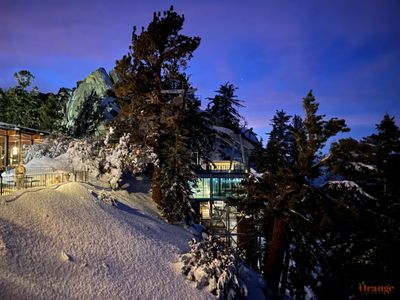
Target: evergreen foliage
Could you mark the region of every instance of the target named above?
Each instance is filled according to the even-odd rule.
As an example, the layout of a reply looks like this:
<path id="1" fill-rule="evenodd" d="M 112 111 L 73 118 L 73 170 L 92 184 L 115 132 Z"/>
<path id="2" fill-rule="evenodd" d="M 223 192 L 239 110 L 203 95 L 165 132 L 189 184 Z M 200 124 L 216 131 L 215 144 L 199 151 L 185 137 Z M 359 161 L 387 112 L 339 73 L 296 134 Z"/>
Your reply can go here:
<path id="1" fill-rule="evenodd" d="M 332 144 L 328 155 L 323 155 L 322 150 L 329 138 L 340 132 L 347 131 L 344 121 L 334 118 L 325 120 L 323 115 L 318 114 L 318 104 L 311 92 L 304 99 L 305 118 L 295 116 L 291 118 L 279 110 L 273 119 L 272 129 L 266 151 L 266 171 L 260 176 L 250 176 L 244 183 L 247 196 L 238 203 L 238 209 L 247 214 L 257 235 L 264 237 L 267 243 L 263 271 L 272 293 L 284 295 L 286 287 L 292 296 L 299 300 L 306 296 L 305 286 L 309 288 L 321 299 L 344 299 L 358 296 L 358 285 L 363 282 L 382 285 L 395 284 L 396 267 L 400 262 L 396 254 L 400 251 L 399 187 L 398 182 L 400 175 L 400 131 L 393 118 L 386 114 L 377 127 L 378 132 L 359 141 L 349 138 Z"/>
<path id="2" fill-rule="evenodd" d="M 322 174 L 325 158 L 322 154 L 322 149 L 329 138 L 340 132 L 348 131 L 344 121 L 334 118 L 325 120 L 323 115 L 318 114 L 318 105 L 311 91 L 304 99 L 303 104 L 305 115 L 304 119 L 298 116 L 293 117 L 287 116 L 283 111 L 278 111 L 272 121 L 272 129 L 267 147 L 267 155 L 268 159 L 266 171 L 259 177 L 251 176 L 246 180 L 245 185 L 247 196 L 238 203 L 238 209 L 251 216 L 254 228 L 258 228 L 259 234 L 267 240 L 267 245 L 262 268 L 272 294 L 284 294 L 286 286 L 294 297 L 303 299 L 305 295 L 304 286 L 316 283 L 311 274 L 320 262 L 318 256 L 320 247 L 317 242 L 319 224 L 323 218 L 324 210 L 328 209 L 322 194 L 314 184 L 314 180 Z"/>
<path id="3" fill-rule="evenodd" d="M 200 241 L 192 240 L 189 244 L 191 251 L 181 256 L 180 260 L 183 264 L 181 269 L 183 274 L 190 280 L 197 282 L 197 288 L 206 288 L 219 299 L 246 299 L 247 293 L 247 288 L 240 276 L 240 271 L 242 263 L 238 256 L 233 249 L 226 248 L 217 238 L 210 236 Z"/>
<path id="4" fill-rule="evenodd" d="M 61 121 L 63 117 L 62 107 L 63 103 L 59 96 L 52 93 L 48 93 L 46 94 L 40 94 L 41 105 L 38 112 L 39 114 L 39 128 L 51 131 L 56 131 L 61 130 Z"/>
<path id="5" fill-rule="evenodd" d="M 250 162 L 250 165 L 254 166 L 254 169 L 261 173 L 265 172 L 267 167 L 267 158 L 266 160 L 267 155 L 268 155 L 266 150 L 263 145 L 263 141 L 264 140 L 260 139 L 260 142 L 256 144 L 254 149 L 253 150 L 250 154 L 249 158 Z"/>
<path id="6" fill-rule="evenodd" d="M 276 172 L 278 168 L 287 168 L 293 164 L 293 156 L 291 152 L 292 151 L 291 142 L 292 133 L 290 123 L 291 116 L 287 115 L 284 111 L 276 111 L 276 113 L 272 120 L 272 129 L 269 135 L 269 139 L 266 148 L 266 155 L 265 159 L 267 164 L 267 169 L 270 171 Z"/>
<path id="7" fill-rule="evenodd" d="M 234 93 L 237 88 L 231 83 L 228 82 L 220 86 L 220 87 L 216 92 L 217 94 L 212 98 L 208 98 L 209 102 L 207 108 L 207 110 L 213 117 L 215 124 L 219 126 L 224 127 L 231 129 L 235 132 L 240 132 L 240 128 L 242 127 L 240 123 L 243 118 L 238 112 L 236 108 L 243 107 L 241 100 L 237 99 L 237 97 Z"/>
<path id="8" fill-rule="evenodd" d="M 66 99 L 61 97 L 59 94 L 55 95 L 51 93 L 44 94 L 39 92 L 38 87 L 31 87 L 34 77 L 28 70 L 23 70 L 14 74 L 14 76 L 17 81 L 17 86 L 9 88 L 7 91 L 0 90 L 0 105 L 2 108 L 0 112 L 0 121 L 17 125 L 46 130 L 59 130 L 61 125 L 62 115 L 62 110 Z"/>
<path id="9" fill-rule="evenodd" d="M 180 222 L 184 216 L 187 222 L 191 222 L 190 215 L 190 194 L 191 196 L 189 181 L 194 181 L 195 177 L 191 167 L 192 162 L 191 152 L 188 143 L 188 133 L 185 127 L 181 126 L 184 122 L 184 111 L 179 111 L 167 124 L 168 135 L 163 135 L 161 142 L 163 146 L 160 155 L 164 160 L 160 163 L 162 180 L 161 187 L 162 194 L 161 205 L 164 217 L 171 222 Z"/>
<path id="10" fill-rule="evenodd" d="M 330 268 L 322 277 L 321 294 L 329 293 L 338 297 L 344 297 L 353 293 L 360 283 L 364 281 L 377 284 L 394 284 L 398 272 L 397 267 L 400 263 L 397 253 L 400 251 L 400 197 L 398 181 L 400 174 L 400 131 L 392 116 L 385 115 L 383 119 L 376 127 L 378 132 L 358 141 L 351 139 L 343 139 L 332 145 L 329 162 L 335 181 L 331 181 L 325 184 L 323 190 L 336 206 L 327 222 L 332 228 L 325 238 L 321 240 L 321 245 L 328 249 L 325 259 Z M 344 286 L 339 290 L 334 288 L 334 285 Z"/>
<path id="11" fill-rule="evenodd" d="M 116 86 L 116 94 L 119 99 L 121 110 L 116 120 L 117 127 L 131 133 L 132 142 L 149 146 L 157 157 L 157 164 L 152 164 L 152 198 L 159 205 L 167 220 L 174 222 L 184 220 L 188 220 L 190 208 L 189 199 L 190 194 L 189 181 L 194 180 L 191 161 L 193 150 L 203 154 L 210 143 L 205 135 L 206 130 L 205 114 L 201 114 L 199 110 L 200 102 L 189 97 L 190 86 L 186 75 L 184 71 L 195 49 L 199 46 L 200 38 L 187 36 L 180 33 L 184 23 L 184 16 L 179 15 L 171 8 L 167 11 L 154 13 L 153 18 L 149 25 L 138 34 L 135 26 L 132 35 L 132 42 L 129 53 L 117 62 L 116 70 L 119 80 Z M 193 139 L 196 135 L 197 141 Z"/>

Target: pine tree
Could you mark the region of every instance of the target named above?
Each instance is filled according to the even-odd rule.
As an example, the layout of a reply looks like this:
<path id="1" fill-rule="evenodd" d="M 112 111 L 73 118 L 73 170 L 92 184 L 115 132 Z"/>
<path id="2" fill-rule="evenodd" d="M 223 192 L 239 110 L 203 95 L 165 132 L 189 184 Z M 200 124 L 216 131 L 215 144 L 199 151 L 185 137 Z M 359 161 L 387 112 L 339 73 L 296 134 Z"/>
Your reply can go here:
<path id="1" fill-rule="evenodd" d="M 116 122 L 119 128 L 131 132 L 132 142 L 150 146 L 157 157 L 157 162 L 152 164 L 152 198 L 158 204 L 167 220 L 173 222 L 190 219 L 190 210 L 189 199 L 190 193 L 189 182 L 194 180 L 193 172 L 192 155 L 194 151 L 203 156 L 211 146 L 207 126 L 207 114 L 200 112 L 200 102 L 196 99 L 189 97 L 190 89 L 188 78 L 184 72 L 188 61 L 192 56 L 193 51 L 199 46 L 200 38 L 196 37 L 190 37 L 180 34 L 184 21 L 184 17 L 177 14 L 172 8 L 164 13 L 155 13 L 152 22 L 138 35 L 134 27 L 130 52 L 117 62 L 116 71 L 120 80 L 116 86 L 116 93 L 119 98 L 121 109 Z"/>
<path id="2" fill-rule="evenodd" d="M 400 175 L 399 167 L 400 151 L 400 131 L 398 127 L 395 123 L 394 118 L 386 114 L 383 119 L 376 127 L 378 133 L 370 136 L 364 139 L 363 143 L 367 148 L 369 145 L 371 152 L 370 159 L 377 167 L 381 171 L 379 178 L 380 191 L 388 202 L 397 201 L 400 197 L 400 188 L 398 184 L 398 175 Z"/>
<path id="3" fill-rule="evenodd" d="M 187 130 L 181 126 L 184 116 L 182 111 L 175 115 L 176 119 L 172 120 L 170 124 L 167 124 L 168 135 L 162 135 L 166 139 L 161 141 L 163 146 L 160 157 L 164 157 L 162 164 L 160 165 L 162 181 L 161 188 L 162 193 L 161 206 L 164 217 L 171 222 L 179 222 L 183 220 L 190 224 L 191 220 L 190 196 L 191 192 L 189 182 L 195 180 L 194 174 L 191 167 L 192 159 L 190 148 L 188 147 Z"/>
<path id="4" fill-rule="evenodd" d="M 224 127 L 231 129 L 235 132 L 240 132 L 242 116 L 238 113 L 237 108 L 244 107 L 241 103 L 242 101 L 238 99 L 236 95 L 234 95 L 236 88 L 233 84 L 227 82 L 219 88 L 216 92 L 217 94 L 212 98 L 208 98 L 209 102 L 207 108 L 207 110 L 214 118 L 216 125 Z"/>
<path id="5" fill-rule="evenodd" d="M 18 105 L 18 114 L 19 120 L 18 124 L 24 125 L 28 127 L 39 128 L 39 116 L 38 107 L 40 106 L 39 93 L 37 87 L 33 87 L 30 92 L 27 90 L 31 85 L 35 77 L 27 70 L 23 70 L 13 74 L 18 83 L 17 88 L 17 95 L 19 96 L 17 101 Z"/>
<path id="6" fill-rule="evenodd" d="M 129 53 L 116 63 L 116 71 L 120 80 L 116 86 L 116 93 L 120 100 L 121 112 L 117 121 L 124 124 L 124 128 L 130 131 L 137 142 L 142 142 L 152 147 L 156 155 L 160 157 L 162 148 L 161 144 L 163 125 L 166 119 L 164 115 L 171 100 L 163 91 L 171 87 L 170 82 L 179 78 L 179 71 L 186 66 L 187 61 L 191 58 L 194 50 L 199 46 L 200 38 L 186 36 L 179 33 L 182 29 L 185 17 L 177 14 L 171 6 L 170 10 L 164 12 L 162 17 L 160 13 L 154 13 L 153 18 L 146 30 L 142 27 L 142 32 L 138 34 L 135 26 L 132 35 L 132 43 Z M 154 164 L 152 175 L 152 195 L 154 202 L 161 204 L 161 182 L 160 165 Z"/>
<path id="7" fill-rule="evenodd" d="M 4 90 L 0 88 L 0 107 L 2 108 L 0 111 L 0 122 L 8 122 L 9 124 L 9 118 L 10 120 L 9 113 L 10 105 L 9 100 L 7 96 L 5 91 L 2 91 Z"/>
<path id="8" fill-rule="evenodd" d="M 269 138 L 266 149 L 267 155 L 265 159 L 268 166 L 267 169 L 271 172 L 276 172 L 278 168 L 288 168 L 293 162 L 293 158 L 290 145 L 291 141 L 291 133 L 292 135 L 290 124 L 289 124 L 291 117 L 281 110 L 282 111 L 276 111 L 276 113 L 272 120 L 272 129 L 269 135 Z"/>
<path id="9" fill-rule="evenodd" d="M 297 116 L 293 117 L 290 125 L 288 116 L 281 111 L 274 119 L 272 140 L 269 144 L 271 151 L 268 155 L 275 160 L 268 161 L 268 168 L 261 178 L 249 178 L 246 183 L 247 195 L 239 207 L 259 221 L 259 227 L 263 228 L 263 235 L 268 242 L 263 270 L 271 291 L 276 294 L 284 294 L 286 284 L 291 293 L 298 298 L 304 298 L 304 287 L 306 283 L 312 282 L 311 274 L 318 261 L 315 257 L 318 253 L 316 239 L 318 235 L 318 225 L 321 220 L 325 206 L 321 193 L 314 184 L 314 180 L 321 176 L 326 158 L 322 154 L 322 150 L 328 139 L 339 132 L 348 131 L 344 120 L 333 118 L 326 121 L 323 115 L 318 114 L 318 105 L 311 91 L 304 99 L 303 104 L 305 115 L 304 120 Z M 287 271 L 289 259 L 297 266 L 291 267 Z M 288 273 L 288 282 L 285 281 Z"/>
<path id="10" fill-rule="evenodd" d="M 325 272 L 321 279 L 320 294 L 328 294 L 343 298 L 354 293 L 359 283 L 366 280 L 377 283 L 394 284 L 397 272 L 396 266 L 400 263 L 396 253 L 400 252 L 400 227 L 399 208 L 400 204 L 398 183 L 400 164 L 400 132 L 391 116 L 385 115 L 381 123 L 377 125 L 378 134 L 373 134 L 359 141 L 352 139 L 343 139 L 333 145 L 331 149 L 331 154 L 328 161 L 334 177 L 334 181 L 329 181 L 324 187 L 324 192 L 335 206 L 327 218 L 330 227 L 329 237 L 321 238 L 321 245 L 331 251 L 324 258 L 329 272 Z M 337 285 L 344 286 L 341 291 L 336 290 Z"/>
<path id="11" fill-rule="evenodd" d="M 63 103 L 59 97 L 59 96 L 52 93 L 45 94 L 39 94 L 40 103 L 40 107 L 38 108 L 39 118 L 39 128 L 45 130 L 51 131 L 55 131 L 60 129 L 61 123 L 63 116 L 62 112 L 63 108 Z"/>
<path id="12" fill-rule="evenodd" d="M 47 130 L 52 130 L 59 129 L 63 111 L 63 107 L 68 97 L 62 96 L 58 94 L 48 93 L 46 94 L 40 93 L 37 87 L 31 87 L 34 77 L 28 70 L 23 70 L 13 74 L 17 82 L 17 85 L 4 91 L 0 89 L 0 104 L 2 108 L 0 112 L 0 121 L 14 124 L 29 127 Z M 59 89 L 61 91 L 67 89 Z"/>
<path id="13" fill-rule="evenodd" d="M 255 147 L 251 153 L 249 158 L 250 160 L 250 165 L 254 166 L 254 169 L 261 173 L 265 172 L 267 167 L 267 159 L 266 161 L 267 154 L 266 150 L 263 144 L 263 139 L 261 138 L 259 143 L 256 144 Z"/>

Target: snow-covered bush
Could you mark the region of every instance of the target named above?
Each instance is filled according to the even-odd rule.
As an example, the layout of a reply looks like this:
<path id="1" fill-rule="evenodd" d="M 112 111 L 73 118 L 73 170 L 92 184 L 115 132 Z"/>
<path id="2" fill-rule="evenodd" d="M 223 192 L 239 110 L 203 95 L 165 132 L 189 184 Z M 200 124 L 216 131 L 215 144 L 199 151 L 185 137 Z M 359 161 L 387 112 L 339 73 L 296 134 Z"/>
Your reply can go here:
<path id="1" fill-rule="evenodd" d="M 116 197 L 109 192 L 105 190 L 101 190 L 97 196 L 98 199 L 104 202 L 109 205 L 116 206 L 118 201 Z"/>
<path id="2" fill-rule="evenodd" d="M 148 147 L 139 146 L 130 142 L 130 134 L 126 133 L 121 136 L 118 143 L 114 144 L 109 144 L 109 135 L 114 132 L 111 130 L 104 140 L 97 141 L 83 140 L 76 140 L 71 143 L 67 152 L 72 164 L 78 168 L 88 170 L 94 177 L 102 177 L 107 180 L 112 188 L 117 188 L 123 174 L 128 171 L 134 174 L 141 173 L 148 163 L 157 163 L 157 156 L 153 153 L 152 148 Z"/>
<path id="3" fill-rule="evenodd" d="M 68 158 L 71 164 L 75 169 L 84 170 L 88 170 L 93 176 L 98 177 L 101 173 L 100 169 L 101 167 L 102 156 L 101 152 L 103 143 L 100 141 L 92 141 L 85 139 L 76 139 L 71 142 L 67 151 Z"/>
<path id="4" fill-rule="evenodd" d="M 126 133 L 119 139 L 119 143 L 112 148 L 106 148 L 103 154 L 105 154 L 105 163 L 103 169 L 112 188 L 117 188 L 123 172 L 128 171 L 134 174 L 141 173 L 148 163 L 156 163 L 158 157 L 153 152 L 151 147 L 144 147 L 130 143 L 130 133 Z"/>
<path id="5" fill-rule="evenodd" d="M 197 282 L 197 288 L 206 288 L 219 299 L 243 299 L 247 294 L 247 290 L 246 286 L 239 276 L 239 272 L 241 263 L 237 256 L 233 254 L 233 250 L 227 248 L 218 240 L 214 236 L 210 236 L 197 242 L 194 238 L 189 244 L 191 251 L 181 256 L 179 261 L 183 264 L 181 270 L 184 275 L 190 280 Z"/>
<path id="6" fill-rule="evenodd" d="M 66 153 L 69 146 L 70 140 L 69 138 L 61 137 L 46 137 L 41 144 L 37 144 L 24 146 L 24 162 L 27 163 L 34 158 L 38 158 L 45 157 L 54 158 L 62 154 Z"/>

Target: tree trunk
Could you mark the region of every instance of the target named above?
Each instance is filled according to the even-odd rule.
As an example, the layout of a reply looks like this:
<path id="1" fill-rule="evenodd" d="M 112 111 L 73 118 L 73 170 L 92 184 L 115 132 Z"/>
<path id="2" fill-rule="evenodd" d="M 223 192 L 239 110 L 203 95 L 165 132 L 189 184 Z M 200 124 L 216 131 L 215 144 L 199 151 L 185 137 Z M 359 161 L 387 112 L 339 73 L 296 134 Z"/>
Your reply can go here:
<path id="1" fill-rule="evenodd" d="M 154 142 L 154 151 L 157 155 L 159 160 L 159 165 L 161 165 L 161 149 L 160 145 L 161 127 L 161 104 L 162 96 L 161 89 L 162 91 L 161 84 L 161 60 L 155 66 L 154 70 L 155 78 L 154 77 L 155 85 L 155 96 L 151 97 L 152 101 L 152 104 L 156 106 L 155 115 L 155 125 L 153 129 L 154 133 L 158 136 Z M 153 166 L 152 181 L 152 199 L 157 205 L 161 204 L 162 195 L 161 188 L 161 171 L 159 166 Z"/>
<path id="2" fill-rule="evenodd" d="M 256 230 L 254 227 L 254 222 L 253 222 L 246 218 L 242 217 L 241 219 L 237 218 L 237 244 L 240 250 L 244 251 L 246 255 L 246 261 L 252 268 L 257 269 L 257 257 L 258 255 L 256 250 L 258 246 L 257 245 L 257 237 L 255 234 Z"/>
<path id="3" fill-rule="evenodd" d="M 273 293 L 279 293 L 279 287 L 280 277 L 283 270 L 283 263 L 284 255 L 286 247 L 287 236 L 284 222 L 280 217 L 276 217 L 274 221 L 272 237 L 265 266 L 264 267 L 264 277 L 266 278 L 268 286 Z"/>
<path id="4" fill-rule="evenodd" d="M 289 250 L 290 244 L 290 242 L 287 238 L 286 242 L 286 246 L 284 262 L 282 275 L 281 276 L 280 293 L 281 295 L 285 295 L 287 284 L 288 271 L 290 258 L 290 248 Z"/>
<path id="5" fill-rule="evenodd" d="M 160 170 L 158 166 L 154 166 L 153 168 L 152 177 L 152 198 L 154 202 L 158 205 L 161 203 L 161 189 L 160 174 Z"/>

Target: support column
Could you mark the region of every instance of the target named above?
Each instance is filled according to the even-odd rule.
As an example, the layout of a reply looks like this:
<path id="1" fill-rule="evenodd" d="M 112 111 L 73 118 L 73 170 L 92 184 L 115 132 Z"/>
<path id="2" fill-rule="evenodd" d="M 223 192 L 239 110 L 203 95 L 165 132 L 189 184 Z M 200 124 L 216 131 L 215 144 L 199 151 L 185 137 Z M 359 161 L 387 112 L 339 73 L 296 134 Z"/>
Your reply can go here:
<path id="1" fill-rule="evenodd" d="M 6 143 L 5 147 L 6 145 L 5 152 L 5 166 L 8 166 L 9 164 L 9 137 L 7 133 L 6 134 Z"/>

